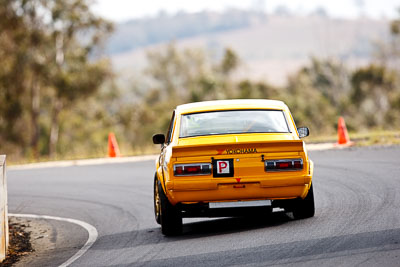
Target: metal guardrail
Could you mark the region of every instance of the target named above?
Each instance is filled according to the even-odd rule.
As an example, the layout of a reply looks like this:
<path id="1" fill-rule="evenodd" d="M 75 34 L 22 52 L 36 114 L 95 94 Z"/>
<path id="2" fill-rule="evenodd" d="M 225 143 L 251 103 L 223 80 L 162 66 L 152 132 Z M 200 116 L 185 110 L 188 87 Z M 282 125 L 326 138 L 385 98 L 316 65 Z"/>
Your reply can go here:
<path id="1" fill-rule="evenodd" d="M 7 188 L 6 165 L 6 155 L 0 155 L 0 263 L 4 260 L 8 246 L 9 239 L 8 224 L 8 213 L 7 192 Z"/>

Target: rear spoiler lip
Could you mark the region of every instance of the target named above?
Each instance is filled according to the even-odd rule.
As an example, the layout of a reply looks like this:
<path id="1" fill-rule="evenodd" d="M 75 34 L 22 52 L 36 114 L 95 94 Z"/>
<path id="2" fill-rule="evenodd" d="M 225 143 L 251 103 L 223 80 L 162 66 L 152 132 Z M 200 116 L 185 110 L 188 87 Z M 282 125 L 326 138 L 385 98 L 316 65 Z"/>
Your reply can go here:
<path id="1" fill-rule="evenodd" d="M 271 141 L 259 141 L 239 142 L 230 142 L 214 144 L 206 144 L 186 145 L 179 145 L 173 146 L 172 150 L 176 149 L 185 148 L 195 148 L 200 147 L 198 148 L 205 147 L 221 146 L 238 145 L 252 145 L 273 144 L 277 143 L 284 144 L 290 144 L 295 145 L 293 144 L 299 145 L 297 144 L 302 144 L 305 142 L 302 140 L 282 140 L 276 141 L 278 140 L 273 140 Z"/>
<path id="2" fill-rule="evenodd" d="M 275 140 L 271 141 L 261 141 L 239 142 L 231 142 L 215 144 L 209 144 L 187 145 L 178 145 L 172 147 L 172 157 L 184 157 L 187 155 L 184 155 L 187 150 L 193 152 L 197 150 L 202 151 L 206 150 L 208 151 L 213 150 L 217 151 L 217 149 L 222 147 L 226 148 L 230 146 L 237 147 L 248 147 L 260 149 L 263 147 L 277 148 L 271 150 L 275 150 L 279 151 L 278 147 L 282 147 L 282 152 L 304 152 L 304 140 L 280 140 L 278 141 Z M 210 153 L 210 155 L 218 155 L 216 154 Z M 264 152 L 258 152 L 261 153 L 266 153 Z"/>

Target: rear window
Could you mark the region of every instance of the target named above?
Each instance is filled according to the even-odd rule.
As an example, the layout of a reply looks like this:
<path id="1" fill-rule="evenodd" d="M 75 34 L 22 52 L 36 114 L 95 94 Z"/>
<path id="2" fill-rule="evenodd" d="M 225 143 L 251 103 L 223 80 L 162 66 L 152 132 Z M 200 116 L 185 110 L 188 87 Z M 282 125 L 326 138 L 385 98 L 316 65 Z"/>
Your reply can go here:
<path id="1" fill-rule="evenodd" d="M 289 132 L 287 121 L 282 110 L 233 110 L 229 111 L 217 111 L 200 113 L 186 114 L 182 115 L 181 121 L 180 134 L 181 138 L 194 136 L 215 135 L 227 134 L 250 133 L 285 133 Z"/>

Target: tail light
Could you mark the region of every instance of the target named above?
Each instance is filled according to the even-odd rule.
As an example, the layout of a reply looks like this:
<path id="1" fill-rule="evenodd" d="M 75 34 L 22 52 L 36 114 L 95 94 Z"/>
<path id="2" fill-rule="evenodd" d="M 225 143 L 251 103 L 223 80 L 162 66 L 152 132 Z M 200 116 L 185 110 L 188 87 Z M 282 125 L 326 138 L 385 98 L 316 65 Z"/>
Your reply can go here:
<path id="1" fill-rule="evenodd" d="M 303 160 L 301 159 L 284 159 L 280 160 L 265 160 L 265 171 L 269 172 L 272 171 L 293 171 L 302 170 L 303 168 Z"/>
<path id="2" fill-rule="evenodd" d="M 193 164 L 175 164 L 174 167 L 174 175 L 177 176 L 186 176 L 205 175 L 210 175 L 211 173 L 211 164 L 209 163 L 195 163 Z"/>

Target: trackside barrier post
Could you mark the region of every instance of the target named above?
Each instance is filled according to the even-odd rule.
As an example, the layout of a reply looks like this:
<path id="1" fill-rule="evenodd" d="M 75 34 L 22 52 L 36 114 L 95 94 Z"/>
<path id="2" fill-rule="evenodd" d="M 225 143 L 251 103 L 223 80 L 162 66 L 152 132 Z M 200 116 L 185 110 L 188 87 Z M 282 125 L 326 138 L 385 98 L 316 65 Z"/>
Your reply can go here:
<path id="1" fill-rule="evenodd" d="M 0 155 L 0 262 L 2 262 L 5 258 L 9 240 L 8 224 L 7 193 L 7 189 L 6 166 L 6 155 Z"/>

